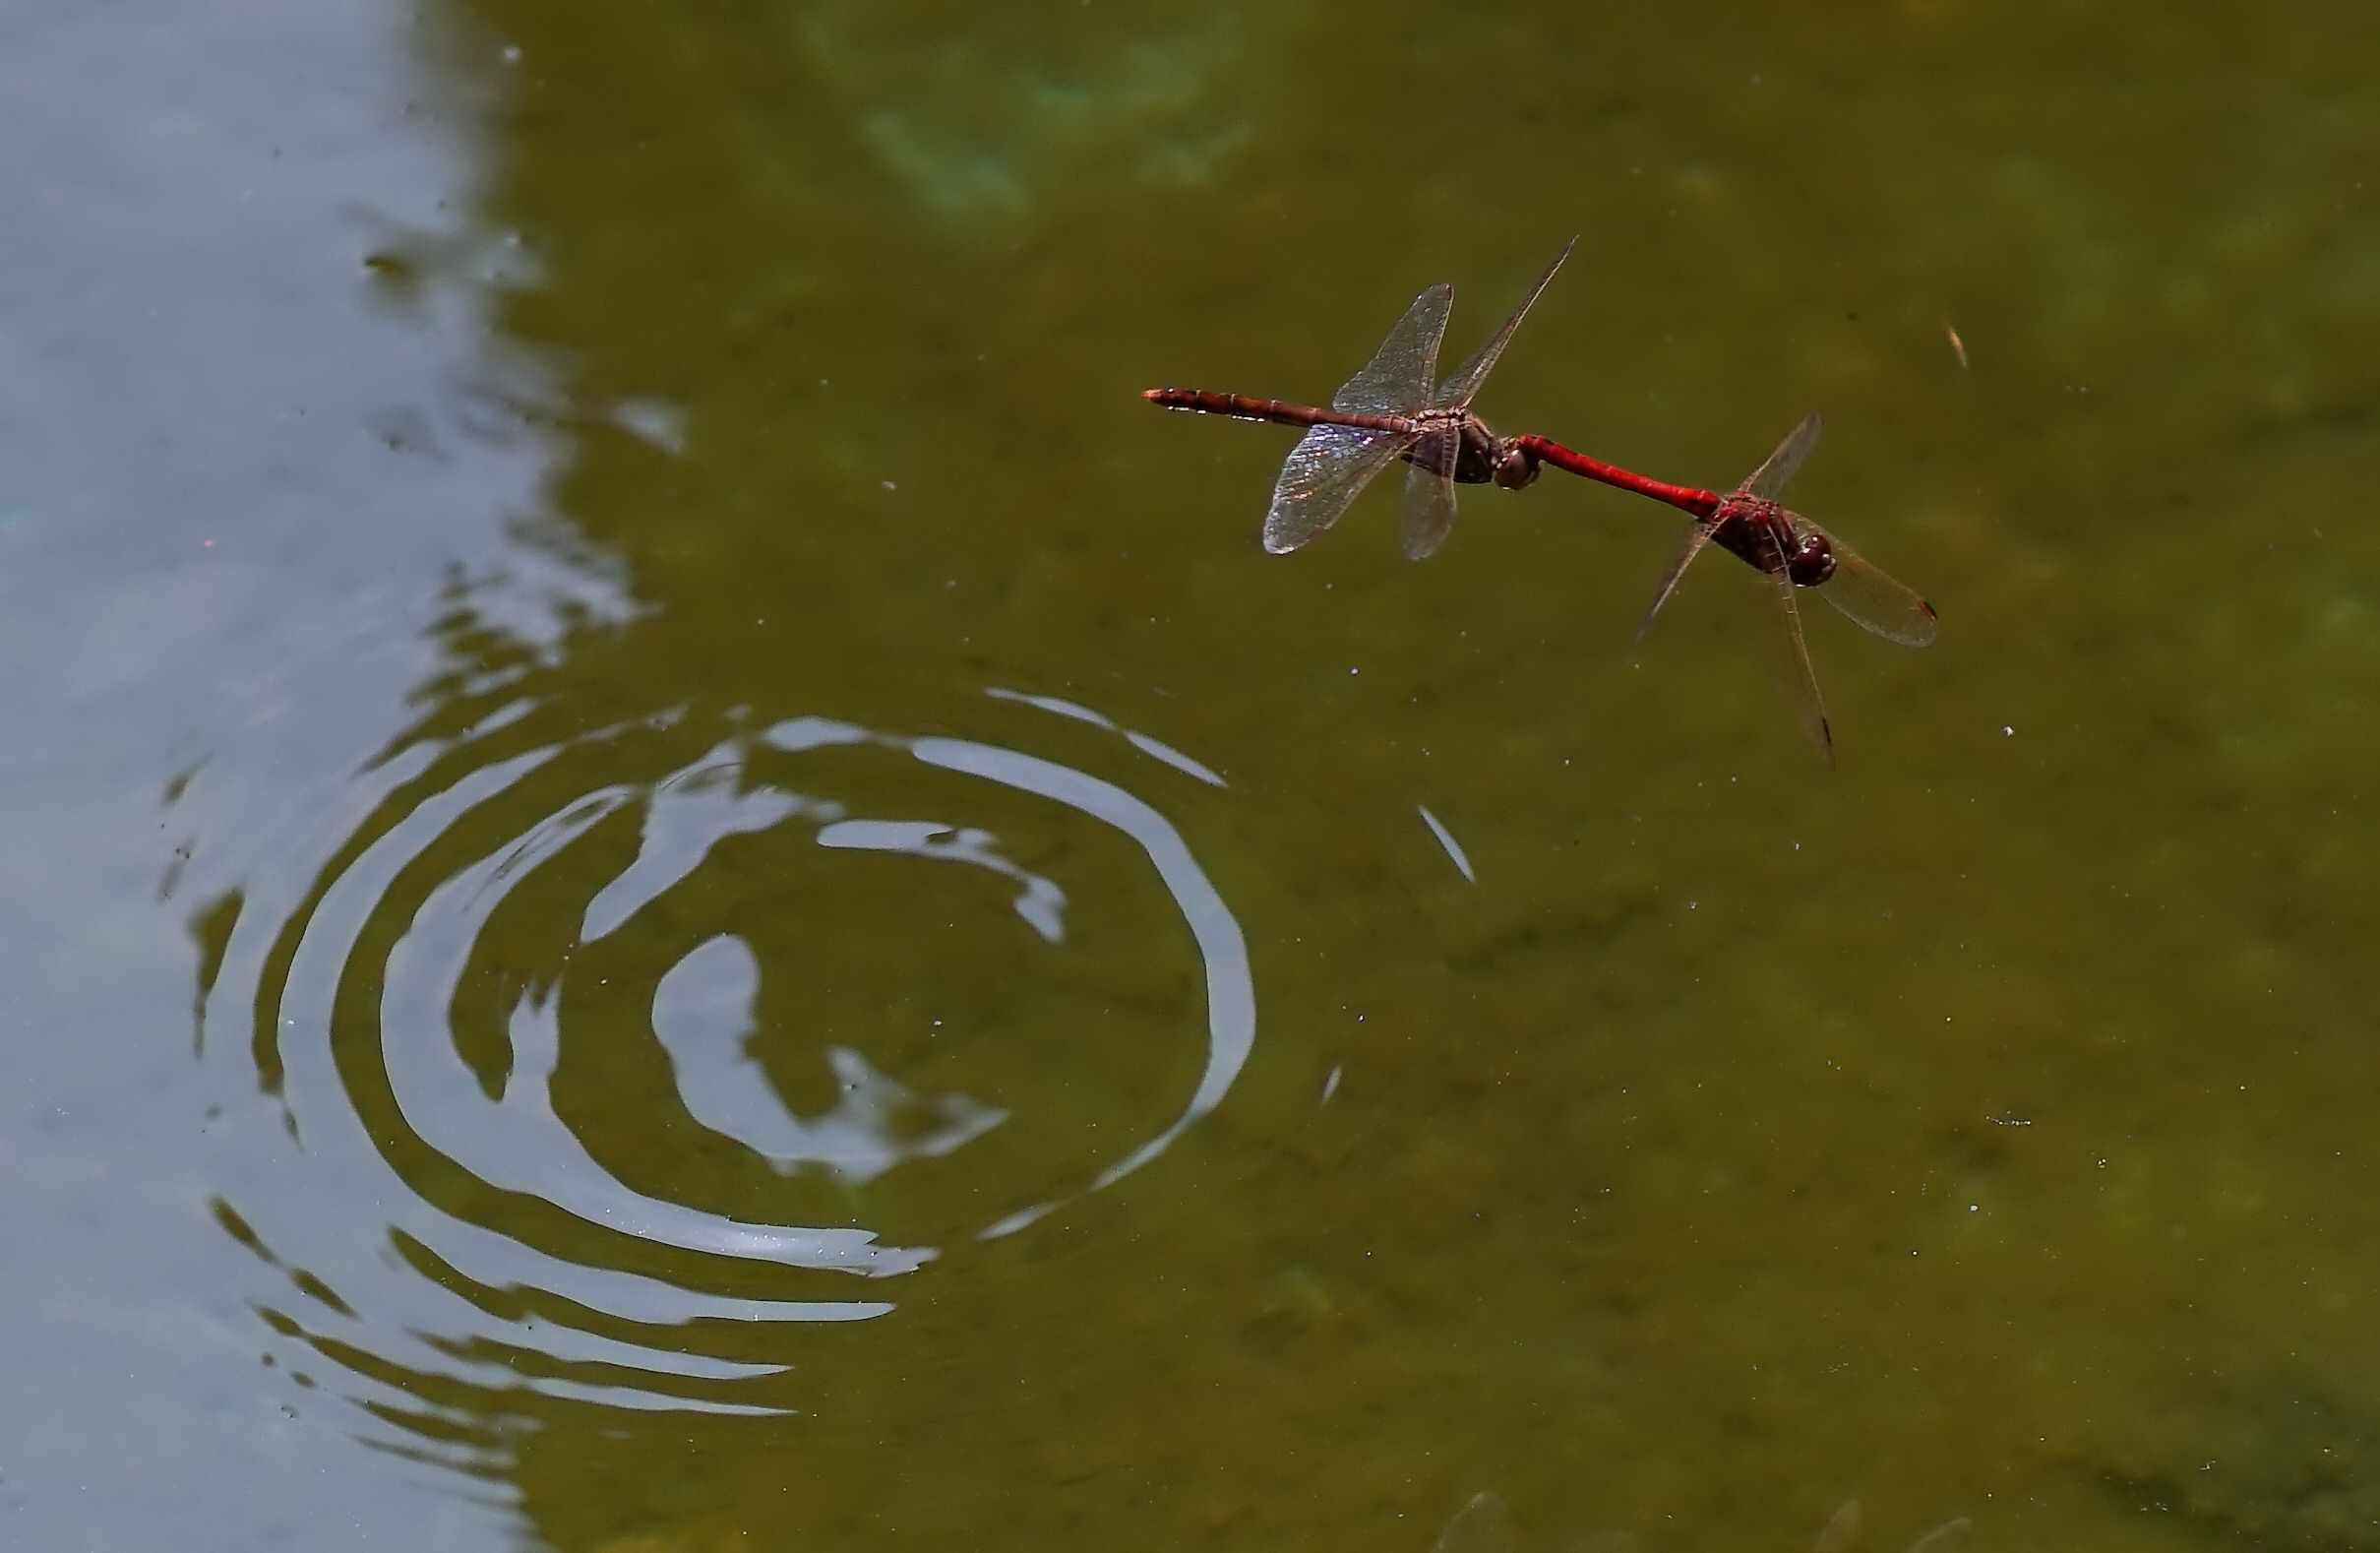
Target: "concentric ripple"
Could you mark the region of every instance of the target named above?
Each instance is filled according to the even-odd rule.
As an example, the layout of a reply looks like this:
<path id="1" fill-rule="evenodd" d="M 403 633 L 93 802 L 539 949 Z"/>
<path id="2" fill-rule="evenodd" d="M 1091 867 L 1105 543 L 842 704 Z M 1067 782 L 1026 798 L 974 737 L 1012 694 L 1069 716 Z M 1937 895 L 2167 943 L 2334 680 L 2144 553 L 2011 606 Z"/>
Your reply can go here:
<path id="1" fill-rule="evenodd" d="M 224 1227 L 286 1276 L 298 1299 L 260 1307 L 283 1338 L 418 1403 L 452 1385 L 603 1405 L 770 1411 L 803 1407 L 789 1331 L 895 1313 L 904 1287 L 957 1246 L 1011 1234 L 1146 1165 L 1224 1099 L 1253 1045 L 1254 992 L 1239 924 L 1159 804 L 1222 783 L 1198 762 L 1073 704 L 996 691 L 998 698 L 1105 730 L 1103 775 L 999 744 L 803 716 L 702 738 L 683 714 L 541 744 L 518 715 L 388 758 L 307 859 L 247 881 L 204 916 L 222 930 L 202 1015 L 202 1050 L 276 1099 L 285 1135 L 268 1175 L 217 1200 Z"/>

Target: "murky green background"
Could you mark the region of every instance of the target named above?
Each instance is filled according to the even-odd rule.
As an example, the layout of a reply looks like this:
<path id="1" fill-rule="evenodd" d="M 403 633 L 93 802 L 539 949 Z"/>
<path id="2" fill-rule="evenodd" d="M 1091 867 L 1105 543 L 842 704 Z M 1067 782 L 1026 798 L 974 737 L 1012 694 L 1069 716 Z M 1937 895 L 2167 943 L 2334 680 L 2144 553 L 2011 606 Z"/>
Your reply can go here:
<path id="1" fill-rule="evenodd" d="M 1661 1549 L 1802 1546 L 1858 1494 L 1876 1547 L 1965 1514 L 1980 1547 L 2380 1547 L 2380 1213 L 2373 893 L 2380 549 L 2361 498 L 2380 452 L 2380 21 L 2354 6 L 1445 6 L 375 3 L 32 4 L 0 20 L 0 1541 L 37 1549 L 1423 1548 L 1474 1491 L 1502 1494 L 1530 1550 L 1618 1527 Z M 1520 495 L 1476 488 L 1441 558 L 1401 562 L 1385 492 L 1298 557 L 1263 556 L 1254 533 L 1288 432 L 1150 411 L 1151 383 L 1324 397 L 1427 281 L 1454 280 L 1459 355 L 1571 232 L 1582 242 L 1480 400 L 1487 416 L 1688 483 L 1731 483 L 1811 407 L 1829 431 L 1792 495 L 1939 605 L 1941 643 L 1911 653 L 1809 612 L 1842 769 L 1823 771 L 1776 691 L 1756 579 L 1715 555 L 1631 665 L 1626 638 L 1680 531 L 1675 514 L 1554 474 Z"/>

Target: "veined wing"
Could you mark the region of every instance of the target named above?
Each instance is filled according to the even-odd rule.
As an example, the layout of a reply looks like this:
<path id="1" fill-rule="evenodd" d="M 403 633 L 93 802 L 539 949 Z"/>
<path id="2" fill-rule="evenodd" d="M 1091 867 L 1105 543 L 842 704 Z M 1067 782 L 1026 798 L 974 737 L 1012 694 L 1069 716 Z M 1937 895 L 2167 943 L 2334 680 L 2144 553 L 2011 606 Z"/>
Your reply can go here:
<path id="1" fill-rule="evenodd" d="M 1814 590 L 1841 613 L 1869 632 L 1904 646 L 1921 647 L 1930 644 L 1937 634 L 1937 617 L 1927 600 L 1869 563 L 1828 531 L 1824 531 L 1835 558 L 1835 571 Z M 1815 528 L 1795 516 L 1797 527 Z"/>
<path id="2" fill-rule="evenodd" d="M 1509 1512 L 1500 1498 L 1491 1492 L 1481 1492 L 1466 1504 L 1449 1522 L 1434 1545 L 1434 1553 L 1511 1553 L 1514 1544 Z"/>
<path id="3" fill-rule="evenodd" d="M 1284 554 L 1300 548 L 1330 528 L 1364 487 L 1413 440 L 1407 435 L 1321 424 L 1309 430 L 1293 449 L 1278 479 L 1262 528 L 1262 544 L 1269 553 Z"/>
<path id="4" fill-rule="evenodd" d="M 1835 764 L 1831 729 L 1807 652 L 1796 596 L 1798 590 L 1792 582 L 1782 555 L 1777 553 L 1777 530 L 1764 528 L 1761 543 L 1763 553 L 1761 566 L 1778 603 L 1784 631 L 1786 655 L 1780 669 L 1788 698 L 1794 706 L 1799 722 L 1830 768 Z"/>
<path id="5" fill-rule="evenodd" d="M 1370 362 L 1338 390 L 1332 401 L 1333 408 L 1366 414 L 1410 415 L 1427 406 L 1437 354 L 1451 305 L 1452 287 L 1442 282 L 1423 290 L 1389 333 Z"/>
<path id="6" fill-rule="evenodd" d="M 1453 527 L 1457 512 L 1453 466 L 1459 443 L 1453 435 L 1441 435 L 1435 440 L 1439 453 L 1429 467 L 1415 462 L 1408 470 L 1403 501 L 1401 543 L 1407 558 L 1417 561 L 1427 559 L 1440 547 Z"/>
<path id="7" fill-rule="evenodd" d="M 1759 467 L 1739 487 L 1739 491 L 1768 500 L 1777 500 L 1814 445 L 1821 429 L 1821 418 L 1815 411 L 1806 416 Z"/>
<path id="8" fill-rule="evenodd" d="M 1677 589 L 1686 569 L 1710 540 L 1716 526 L 1709 522 L 1695 521 L 1684 545 L 1667 572 L 1635 634 L 1632 645 L 1640 647 L 1655 619 Z"/>
<path id="9" fill-rule="evenodd" d="M 1437 404 L 1466 408 L 1507 345 L 1526 314 L 1567 258 L 1578 240 L 1574 237 L 1564 245 L 1495 335 L 1449 375 L 1437 394 Z"/>

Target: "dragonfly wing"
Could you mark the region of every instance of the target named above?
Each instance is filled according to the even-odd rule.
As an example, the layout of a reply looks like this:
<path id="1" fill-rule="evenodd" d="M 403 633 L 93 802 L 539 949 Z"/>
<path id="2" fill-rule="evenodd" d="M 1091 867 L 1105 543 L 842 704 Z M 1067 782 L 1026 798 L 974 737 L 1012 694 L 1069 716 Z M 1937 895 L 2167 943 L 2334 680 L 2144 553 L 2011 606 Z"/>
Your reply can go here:
<path id="1" fill-rule="evenodd" d="M 1842 614 L 1871 633 L 1905 646 L 1922 647 L 1932 643 L 1937 633 L 1937 619 L 1931 605 L 1922 596 L 1882 572 L 1828 532 L 1836 563 L 1834 573 L 1814 590 Z"/>
<path id="2" fill-rule="evenodd" d="M 1573 237 L 1557 254 L 1495 335 L 1448 377 L 1440 389 L 1436 403 L 1442 405 L 1461 407 L 1468 405 L 1495 365 L 1527 313 L 1574 248 L 1577 239 Z"/>
<path id="3" fill-rule="evenodd" d="M 1806 648 L 1796 596 L 1797 590 L 1775 548 L 1773 533 L 1764 535 L 1762 568 L 1777 600 L 1784 630 L 1786 654 L 1780 670 L 1785 680 L 1785 690 L 1805 734 L 1811 739 L 1830 768 L 1835 764 L 1831 729 Z"/>
<path id="4" fill-rule="evenodd" d="M 1368 484 L 1412 439 L 1397 434 L 1323 424 L 1309 430 L 1292 451 L 1278 479 L 1262 528 L 1262 544 L 1269 553 L 1282 554 L 1299 549 L 1329 528 Z"/>
<path id="5" fill-rule="evenodd" d="M 1451 476 L 1456 440 L 1447 435 L 1436 440 L 1444 455 L 1432 461 L 1444 468 L 1413 463 L 1406 477 L 1401 529 L 1402 548 L 1408 558 L 1417 561 L 1427 559 L 1442 545 L 1453 526 L 1457 511 L 1456 489 Z"/>
<path id="6" fill-rule="evenodd" d="M 1442 282 L 1422 291 L 1387 336 L 1372 360 L 1341 387 L 1331 402 L 1334 408 L 1366 414 L 1410 415 L 1428 404 L 1436 359 L 1451 305 L 1452 287 Z"/>
<path id="7" fill-rule="evenodd" d="M 1739 492 L 1769 500 L 1776 500 L 1798 470 L 1818 438 L 1821 428 L 1821 416 L 1814 412 L 1806 416 L 1759 467 L 1739 488 Z"/>
<path id="8" fill-rule="evenodd" d="M 1466 1504 L 1449 1522 L 1434 1545 L 1434 1553 L 1509 1553 L 1514 1544 L 1509 1512 L 1500 1498 L 1491 1492 L 1481 1492 Z"/>
<path id="9" fill-rule="evenodd" d="M 1693 525 L 1685 543 L 1666 574 L 1634 636 L 1633 645 L 1640 646 L 1659 613 L 1676 590 L 1686 569 L 1709 541 L 1714 530 L 1713 525 L 1697 521 Z"/>

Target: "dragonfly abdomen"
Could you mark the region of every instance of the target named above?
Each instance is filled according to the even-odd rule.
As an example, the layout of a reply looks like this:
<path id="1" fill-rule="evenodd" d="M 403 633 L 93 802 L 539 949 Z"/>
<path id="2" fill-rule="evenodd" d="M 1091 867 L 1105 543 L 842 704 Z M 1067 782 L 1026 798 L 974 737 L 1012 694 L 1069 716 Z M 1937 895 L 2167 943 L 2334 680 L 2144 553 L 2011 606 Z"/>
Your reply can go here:
<path id="1" fill-rule="evenodd" d="M 1220 414 L 1256 421 L 1303 426 L 1327 424 L 1397 433 L 1409 432 L 1413 426 L 1405 417 L 1348 411 L 1220 392 L 1168 387 L 1144 390 L 1144 399 L 1165 408 Z"/>

